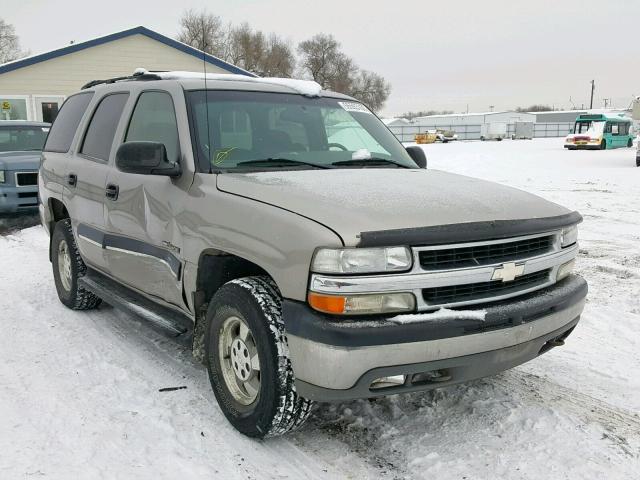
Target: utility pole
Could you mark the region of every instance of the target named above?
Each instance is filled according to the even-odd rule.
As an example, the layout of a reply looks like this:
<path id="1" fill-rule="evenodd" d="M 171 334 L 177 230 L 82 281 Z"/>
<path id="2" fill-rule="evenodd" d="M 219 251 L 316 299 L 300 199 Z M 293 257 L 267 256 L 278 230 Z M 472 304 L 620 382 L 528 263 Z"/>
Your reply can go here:
<path id="1" fill-rule="evenodd" d="M 592 109 L 593 107 L 593 99 L 595 87 L 595 82 L 593 79 L 591 82 L 591 90 L 590 107 L 588 108 Z"/>

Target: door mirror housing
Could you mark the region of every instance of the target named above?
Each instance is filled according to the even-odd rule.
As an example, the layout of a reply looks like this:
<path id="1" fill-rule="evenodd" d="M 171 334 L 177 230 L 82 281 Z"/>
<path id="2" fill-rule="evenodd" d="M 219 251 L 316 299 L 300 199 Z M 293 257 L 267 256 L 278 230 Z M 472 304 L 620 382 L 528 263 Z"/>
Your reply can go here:
<path id="1" fill-rule="evenodd" d="M 133 141 L 121 144 L 116 153 L 116 165 L 118 169 L 126 173 L 142 174 L 147 175 L 159 175 L 173 177 L 178 177 L 181 173 L 181 169 L 179 164 L 168 160 L 165 145 L 159 142 L 139 141 Z"/>
<path id="2" fill-rule="evenodd" d="M 423 149 L 418 146 L 410 146 L 405 149 L 416 164 L 417 164 L 419 168 L 426 169 L 427 167 L 427 159 Z"/>

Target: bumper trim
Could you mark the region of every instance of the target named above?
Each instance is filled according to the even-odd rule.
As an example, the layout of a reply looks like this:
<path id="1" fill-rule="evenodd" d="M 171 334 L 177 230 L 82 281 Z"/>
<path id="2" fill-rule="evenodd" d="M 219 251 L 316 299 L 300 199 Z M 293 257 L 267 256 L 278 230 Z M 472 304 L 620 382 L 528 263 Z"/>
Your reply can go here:
<path id="1" fill-rule="evenodd" d="M 566 308 L 587 297 L 587 282 L 577 275 L 571 275 L 565 279 L 549 287 L 524 295 L 500 302 L 474 306 L 477 309 L 484 309 L 486 313 L 484 323 L 475 319 L 463 317 L 445 321 L 427 321 L 399 325 L 381 316 L 359 318 L 355 317 L 338 317 L 322 314 L 310 309 L 305 303 L 284 299 L 283 304 L 283 318 L 287 334 L 320 343 L 340 347 L 359 347 L 377 345 L 398 344 L 454 337 L 511 327 L 532 321 L 554 311 Z"/>

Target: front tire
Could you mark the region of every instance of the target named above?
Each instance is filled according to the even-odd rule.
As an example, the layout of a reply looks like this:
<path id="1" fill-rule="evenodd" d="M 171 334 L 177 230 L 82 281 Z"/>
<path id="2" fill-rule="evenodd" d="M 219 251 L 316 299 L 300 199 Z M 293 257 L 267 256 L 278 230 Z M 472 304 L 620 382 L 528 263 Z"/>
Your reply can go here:
<path id="1" fill-rule="evenodd" d="M 87 310 L 95 308 L 101 303 L 101 299 L 91 292 L 78 285 L 78 279 L 84 276 L 86 272 L 86 266 L 79 253 L 73 234 L 70 219 L 65 219 L 56 223 L 51 240 L 51 256 L 55 286 L 60 300 L 67 307 L 74 310 Z"/>
<path id="2" fill-rule="evenodd" d="M 605 150 L 607 147 L 606 141 L 604 138 L 601 142 L 600 147 L 601 150 Z"/>
<path id="3" fill-rule="evenodd" d="M 205 341 L 206 357 L 210 381 L 219 405 L 229 422 L 239 431 L 247 436 L 260 438 L 284 434 L 301 426 L 310 413 L 313 403 L 297 395 L 281 312 L 281 296 L 274 282 L 267 277 L 245 277 L 227 283 L 217 291 L 209 305 L 207 313 L 207 329 Z"/>

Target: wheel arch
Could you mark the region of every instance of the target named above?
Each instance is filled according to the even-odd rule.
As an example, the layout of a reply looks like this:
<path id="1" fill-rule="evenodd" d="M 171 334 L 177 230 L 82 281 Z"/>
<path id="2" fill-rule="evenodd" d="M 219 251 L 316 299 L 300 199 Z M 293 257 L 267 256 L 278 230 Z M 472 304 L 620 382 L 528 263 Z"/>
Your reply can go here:
<path id="1" fill-rule="evenodd" d="M 195 277 L 195 290 L 192 294 L 192 298 L 195 324 L 194 325 L 192 347 L 194 358 L 204 362 L 204 337 L 206 330 L 206 314 L 209 303 L 214 294 L 227 282 L 240 278 L 251 276 L 266 276 L 270 278 L 276 283 L 275 278 L 267 270 L 256 263 L 239 256 L 220 250 L 211 248 L 202 251 L 199 257 Z"/>
<path id="2" fill-rule="evenodd" d="M 49 226 L 49 260 L 52 261 L 52 249 L 51 251 L 52 243 L 53 232 L 56 223 L 60 221 L 65 219 L 70 218 L 67 208 L 63 202 L 55 198 L 49 198 L 47 205 L 49 216 L 48 214 L 49 223 L 48 228 Z"/>

